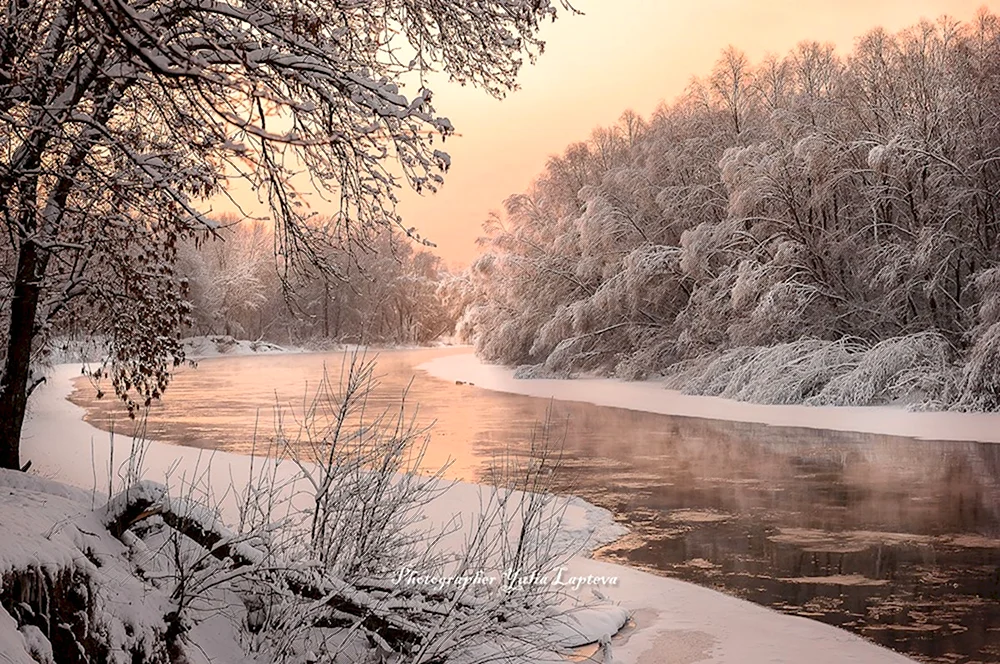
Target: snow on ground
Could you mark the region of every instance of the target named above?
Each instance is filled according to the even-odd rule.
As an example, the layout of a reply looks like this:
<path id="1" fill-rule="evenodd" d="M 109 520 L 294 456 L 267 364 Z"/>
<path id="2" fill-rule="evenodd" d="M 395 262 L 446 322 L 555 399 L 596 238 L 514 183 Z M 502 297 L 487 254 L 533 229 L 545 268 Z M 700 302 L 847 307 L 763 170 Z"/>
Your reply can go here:
<path id="1" fill-rule="evenodd" d="M 19 631 L 15 620 L 4 609 L 0 607 L 0 657 L 5 664 L 36 664 L 27 651 L 28 647 L 23 633 Z"/>
<path id="2" fill-rule="evenodd" d="M 778 662 L 819 664 L 850 661 L 876 664 L 911 661 L 844 631 L 803 618 L 786 615 L 694 585 L 576 555 L 560 577 L 563 583 L 578 584 L 581 593 L 607 597 L 623 609 L 577 611 L 557 633 L 571 639 L 574 633 L 584 632 L 588 640 L 596 640 L 619 624 L 627 611 L 635 624 L 615 638 L 610 647 L 614 661 L 653 664 L 664 662 L 666 653 L 674 664 L 701 662 L 738 662 L 742 664 Z M 65 490 L 82 503 L 108 487 L 109 469 L 128 457 L 132 444 L 130 436 L 118 435 L 112 445 L 107 434 L 82 421 L 83 410 L 66 400 L 79 367 L 59 365 L 31 401 L 31 415 L 22 438 L 22 459 L 33 461 L 32 469 L 39 475 L 73 485 L 84 491 Z M 227 486 L 231 478 L 238 484 L 249 475 L 250 457 L 166 445 L 152 442 L 144 454 L 145 477 L 151 481 L 176 480 L 211 473 L 212 481 Z M 587 549 L 623 534 L 607 512 L 575 498 L 568 500 L 562 522 L 563 538 Z M 620 393 L 610 389 L 615 381 L 575 382 L 557 381 L 562 386 L 580 385 L 569 399 L 612 401 L 607 405 L 655 404 L 664 394 L 654 386 L 633 386 L 639 391 Z M 480 366 L 465 355 L 430 363 L 437 376 L 446 374 L 496 389 L 512 381 L 505 370 Z M 458 514 L 470 514 L 480 503 L 482 486 L 458 483 L 427 507 L 428 520 L 443 520 Z M 7 617 L 0 611 L 0 641 L 24 638 L 10 632 Z M 7 519 L 7 511 L 0 506 L 0 515 Z M 590 394 L 597 386 L 604 392 Z"/>
<path id="3" fill-rule="evenodd" d="M 26 603 L 35 593 L 45 593 L 40 576 L 42 572 L 60 586 L 47 601 L 72 605 L 81 623 L 64 628 L 86 638 L 92 630 L 87 620 L 97 620 L 108 642 L 112 662 L 125 662 L 129 652 L 151 652 L 158 647 L 166 598 L 159 602 L 148 596 L 141 602 L 134 600 L 148 593 L 142 583 L 132 575 L 124 545 L 105 530 L 96 513 L 89 509 L 89 494 L 71 486 L 18 472 L 0 469 L 0 584 L 11 578 L 7 591 L 21 592 L 22 604 L 7 609 L 34 617 Z M 39 662 L 52 661 L 52 646 L 37 628 L 25 623 L 19 629 L 6 609 L 0 608 L 0 662 L 11 656 L 16 663 L 25 660 L 24 653 L 32 653 Z M 94 615 L 89 617 L 77 598 L 90 595 Z"/>
<path id="4" fill-rule="evenodd" d="M 581 402 L 653 413 L 785 426 L 893 435 L 927 440 L 1000 442 L 1000 413 L 976 413 L 909 411 L 902 408 L 877 406 L 855 407 L 782 405 L 760 405 L 715 397 L 687 395 L 666 388 L 654 381 L 631 382 L 614 379 L 591 378 L 569 379 L 514 379 L 515 369 L 485 364 L 470 353 L 436 358 L 417 367 L 433 376 L 448 381 L 463 381 L 485 389 L 537 397 Z"/>
<path id="5" fill-rule="evenodd" d="M 228 335 L 193 336 L 182 340 L 186 357 L 190 359 L 203 359 L 212 357 L 299 352 L 299 349 L 287 348 L 263 341 L 238 340 Z"/>
<path id="6" fill-rule="evenodd" d="M 282 346 L 269 342 L 238 339 L 228 335 L 208 335 L 183 338 L 186 357 L 193 360 L 229 356 L 240 356 L 270 354 L 318 352 L 348 352 L 371 349 L 380 350 L 412 350 L 432 348 L 459 347 L 447 340 L 432 343 L 428 345 L 404 344 L 381 344 L 377 346 L 343 343 L 331 340 L 323 341 L 303 347 L 293 346 Z M 70 361 L 76 359 L 65 354 L 56 356 L 57 360 Z"/>
<path id="7" fill-rule="evenodd" d="M 577 558 L 570 571 L 577 576 L 619 575 L 619 587 L 601 587 L 600 591 L 610 599 L 619 602 L 630 610 L 635 627 L 616 638 L 613 643 L 615 661 L 636 664 L 681 664 L 704 662 L 742 664 L 773 663 L 818 664 L 852 662 L 871 664 L 905 663 L 912 660 L 866 641 L 848 632 L 804 618 L 785 614 L 682 581 L 663 578 L 596 560 Z"/>

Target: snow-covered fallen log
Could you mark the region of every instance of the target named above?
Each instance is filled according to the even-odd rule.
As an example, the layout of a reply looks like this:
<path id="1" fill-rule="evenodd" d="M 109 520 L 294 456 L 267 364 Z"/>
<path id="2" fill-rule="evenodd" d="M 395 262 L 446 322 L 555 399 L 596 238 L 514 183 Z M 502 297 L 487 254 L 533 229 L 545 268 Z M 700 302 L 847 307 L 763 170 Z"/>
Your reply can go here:
<path id="1" fill-rule="evenodd" d="M 135 483 L 126 490 L 114 496 L 104 509 L 104 524 L 115 537 L 121 538 L 123 533 L 136 523 L 152 516 L 159 516 L 170 526 L 201 545 L 215 557 L 221 560 L 231 559 L 236 567 L 260 564 L 265 556 L 262 552 L 248 544 L 222 525 L 208 509 L 187 501 L 169 498 L 166 486 L 146 480 L 142 480 Z"/>
<path id="2" fill-rule="evenodd" d="M 330 613 L 321 620 L 322 624 L 347 626 L 356 623 L 370 632 L 378 635 L 393 649 L 409 650 L 420 641 L 425 632 L 425 628 L 392 612 L 377 599 L 345 582 L 326 578 L 311 578 L 299 573 L 286 574 L 286 583 L 292 591 L 303 598 L 322 602 L 330 609 Z"/>
<path id="3" fill-rule="evenodd" d="M 108 530 L 120 540 L 132 526 L 155 515 L 173 529 L 202 547 L 214 557 L 222 561 L 230 561 L 233 568 L 256 567 L 280 577 L 291 592 L 305 599 L 322 602 L 331 612 L 322 619 L 325 624 L 357 624 L 381 637 L 395 649 L 408 649 L 419 641 L 423 632 L 421 626 L 405 619 L 400 611 L 395 612 L 380 599 L 340 579 L 313 571 L 304 571 L 300 566 L 281 560 L 265 561 L 265 553 L 252 546 L 228 529 L 207 509 L 188 501 L 171 498 L 165 485 L 142 479 L 113 497 L 103 511 L 103 521 Z M 419 610 L 419 603 L 409 603 L 406 607 Z"/>
<path id="4" fill-rule="evenodd" d="M 225 527 L 214 514 L 200 505 L 170 497 L 165 486 L 142 479 L 112 498 L 99 514 L 110 533 L 124 541 L 133 540 L 129 529 L 154 516 L 226 565 L 219 574 L 232 574 L 240 570 L 288 592 L 312 607 L 309 620 L 314 627 L 358 627 L 395 651 L 413 653 L 426 649 L 429 635 L 447 625 L 446 631 L 466 622 L 481 624 L 483 629 L 498 632 L 505 628 L 533 634 L 535 640 L 559 651 L 599 641 L 617 632 L 628 619 L 628 612 L 618 606 L 558 608 L 556 604 L 533 618 L 515 616 L 516 608 L 498 590 L 493 596 L 458 592 L 450 594 L 432 586 L 426 588 L 364 578 L 355 584 L 337 577 L 320 565 L 268 555 Z M 424 661 L 437 661 L 432 656 Z"/>

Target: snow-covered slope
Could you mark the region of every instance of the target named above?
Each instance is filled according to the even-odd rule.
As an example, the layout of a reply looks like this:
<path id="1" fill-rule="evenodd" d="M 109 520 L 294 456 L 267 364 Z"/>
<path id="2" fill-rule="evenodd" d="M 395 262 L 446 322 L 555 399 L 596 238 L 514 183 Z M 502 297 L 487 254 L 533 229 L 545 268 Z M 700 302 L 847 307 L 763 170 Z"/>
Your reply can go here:
<path id="1" fill-rule="evenodd" d="M 125 546 L 106 531 L 97 514 L 90 508 L 91 494 L 74 487 L 14 471 L 0 470 L 0 633 L 0 656 L 12 657 L 15 662 L 47 659 L 54 653 L 56 662 L 75 661 L 73 650 L 84 647 L 91 656 L 113 662 L 130 662 L 133 654 L 154 662 L 152 654 L 160 650 L 165 626 L 163 619 L 168 596 L 152 592 L 133 575 Z"/>

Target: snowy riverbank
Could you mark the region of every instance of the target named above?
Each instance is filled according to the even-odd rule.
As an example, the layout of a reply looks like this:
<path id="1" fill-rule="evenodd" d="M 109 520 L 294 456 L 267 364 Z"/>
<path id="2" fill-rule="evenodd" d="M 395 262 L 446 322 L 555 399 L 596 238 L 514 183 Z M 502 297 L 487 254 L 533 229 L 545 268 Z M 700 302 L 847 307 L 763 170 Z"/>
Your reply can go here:
<path id="1" fill-rule="evenodd" d="M 440 379 L 469 383 L 481 388 L 536 397 L 572 401 L 653 413 L 784 426 L 893 435 L 927 440 L 1000 442 L 1000 413 L 980 413 L 909 411 L 903 408 L 876 406 L 854 407 L 785 405 L 762 405 L 715 397 L 687 395 L 666 388 L 656 381 L 628 381 L 598 378 L 563 379 L 516 379 L 512 368 L 481 363 L 472 352 L 433 359 L 417 367 Z"/>
<path id="2" fill-rule="evenodd" d="M 410 350 L 430 348 L 459 347 L 471 348 L 471 346 L 458 345 L 445 341 L 426 345 L 394 344 L 372 346 L 337 342 L 329 340 L 304 346 L 283 346 L 266 341 L 239 339 L 226 335 L 208 335 L 184 338 L 183 343 L 187 359 L 195 360 L 222 357 L 298 353 L 319 353 L 364 351 L 377 352 L 381 350 Z"/>
<path id="3" fill-rule="evenodd" d="M 785 615 L 693 585 L 578 556 L 570 561 L 568 576 L 618 577 L 617 585 L 600 586 L 599 591 L 631 613 L 636 626 L 614 639 L 615 661 L 654 664 L 662 661 L 668 651 L 675 662 L 836 662 L 851 661 L 881 663 L 910 661 L 846 632 L 807 619 Z M 112 452 L 107 435 L 82 421 L 82 410 L 67 401 L 76 367 L 59 366 L 33 400 L 31 418 L 24 432 L 22 458 L 33 460 L 33 470 L 41 476 L 74 485 L 88 493 L 107 487 L 109 461 L 127 458 L 131 444 L 130 436 L 117 436 Z M 225 483 L 246 481 L 249 457 L 151 443 L 145 456 L 146 478 L 159 482 L 168 476 L 174 481 L 208 472 Z M 574 499 L 569 506 L 562 524 L 566 537 L 588 548 L 621 534 L 606 512 Z M 434 520 L 470 512 L 479 504 L 480 486 L 459 483 L 428 507 L 428 517 Z M 466 356 L 457 356 L 458 362 L 447 363 L 449 357 L 434 361 L 439 372 L 450 366 L 452 370 L 476 368 Z M 464 373 L 462 378 L 490 388 L 480 367 L 480 373 Z M 208 643 L 211 652 L 220 652 L 218 643 Z M 243 661 L 238 656 L 215 661 Z"/>

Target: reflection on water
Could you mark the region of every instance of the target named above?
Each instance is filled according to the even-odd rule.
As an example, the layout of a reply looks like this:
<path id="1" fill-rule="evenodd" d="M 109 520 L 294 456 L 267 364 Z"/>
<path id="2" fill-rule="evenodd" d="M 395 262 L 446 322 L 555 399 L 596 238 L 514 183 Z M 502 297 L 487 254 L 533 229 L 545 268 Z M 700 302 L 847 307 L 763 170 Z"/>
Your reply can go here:
<path id="1" fill-rule="evenodd" d="M 407 402 L 419 406 L 418 423 L 436 422 L 425 465 L 433 469 L 452 457 L 451 477 L 481 478 L 507 447 L 526 455 L 533 428 L 551 406 L 557 429 L 565 434 L 565 463 L 554 479 L 558 490 L 571 491 L 616 513 L 634 532 L 600 552 L 601 556 L 715 588 L 782 610 L 841 626 L 921 660 L 931 662 L 1000 662 L 1000 444 L 926 442 L 889 436 L 776 427 L 660 415 L 492 392 L 431 378 L 413 367 L 435 356 L 458 350 L 382 351 L 378 371 L 383 380 L 369 407 L 395 403 L 411 381 Z M 172 442 L 244 452 L 251 450 L 255 419 L 259 417 L 258 441 L 273 433 L 273 404 L 299 411 L 322 376 L 324 363 L 338 376 L 343 354 L 230 358 L 203 361 L 197 370 L 183 370 L 149 416 L 149 436 Z M 121 432 L 125 418 L 113 400 L 94 401 L 92 388 L 83 380 L 72 399 L 88 408 L 88 420 L 106 430 L 114 418 Z"/>

